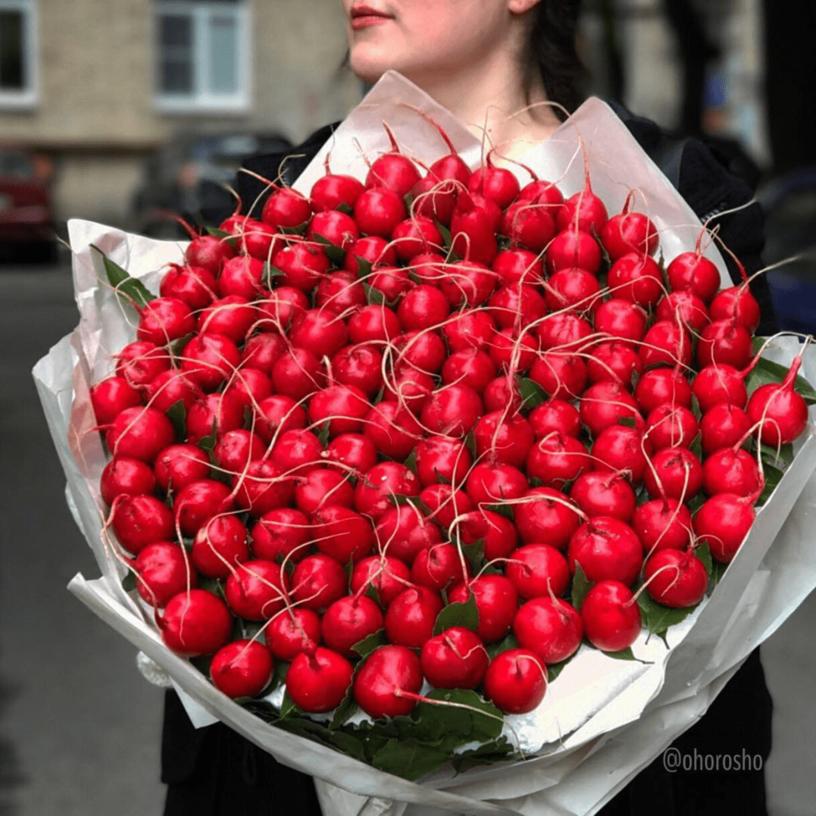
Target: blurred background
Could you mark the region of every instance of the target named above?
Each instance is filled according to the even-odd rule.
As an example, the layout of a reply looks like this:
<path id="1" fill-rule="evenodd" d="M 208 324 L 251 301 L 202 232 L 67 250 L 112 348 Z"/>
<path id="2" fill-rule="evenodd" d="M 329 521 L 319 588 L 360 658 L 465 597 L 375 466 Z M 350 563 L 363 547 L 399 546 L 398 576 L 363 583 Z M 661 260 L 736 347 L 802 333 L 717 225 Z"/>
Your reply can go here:
<path id="1" fill-rule="evenodd" d="M 231 207 L 227 184 L 245 155 L 297 143 L 317 127 L 341 118 L 364 90 L 342 66 L 345 48 L 339 4 L 332 0 L 0 0 L 0 373 L 0 449 L 3 453 L 4 540 L 0 554 L 0 814 L 6 816 L 80 816 L 91 812 L 138 816 L 160 813 L 163 791 L 158 778 L 162 695 L 136 673 L 133 650 L 64 592 L 75 571 L 97 574 L 66 509 L 61 475 L 31 381 L 30 366 L 76 323 L 67 252 L 56 241 L 68 216 L 93 219 L 162 237 L 179 235 L 168 210 L 199 217 Z M 816 4 L 758 0 L 586 0 L 580 39 L 593 93 L 622 100 L 630 109 L 674 130 L 707 136 L 752 183 L 768 214 L 766 261 L 803 256 L 769 273 L 777 313 L 785 329 L 816 330 L 816 108 L 811 102 L 816 73 Z M 811 816 L 816 795 L 812 642 L 816 605 L 812 597 L 761 650 L 775 704 L 774 749 L 767 771 L 770 813 L 781 816 Z"/>

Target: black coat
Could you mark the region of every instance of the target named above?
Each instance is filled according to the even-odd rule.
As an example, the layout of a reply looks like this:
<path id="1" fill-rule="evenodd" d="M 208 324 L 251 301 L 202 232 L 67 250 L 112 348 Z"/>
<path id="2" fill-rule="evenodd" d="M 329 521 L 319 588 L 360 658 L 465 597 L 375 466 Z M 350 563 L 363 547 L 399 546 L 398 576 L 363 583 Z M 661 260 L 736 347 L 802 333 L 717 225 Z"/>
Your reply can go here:
<path id="1" fill-rule="evenodd" d="M 222 724 L 195 731 L 174 692 L 167 692 L 162 745 L 162 780 L 169 785 L 165 816 L 268 816 L 272 814 L 318 815 L 320 810 L 310 777 L 288 769 Z M 650 816 L 657 810 L 663 816 L 700 816 L 736 812 L 757 816 L 766 814 L 764 772 L 667 772 L 660 757 L 645 769 L 600 812 L 605 816 Z M 737 207 L 753 198 L 750 186 L 731 171 L 726 158 L 699 140 L 672 138 L 653 123 L 614 105 L 616 111 L 642 146 L 669 177 L 695 212 L 702 218 Z M 757 650 L 752 653 L 702 719 L 673 744 L 680 752 L 723 755 L 758 754 L 765 760 L 770 753 L 772 704 Z M 717 220 L 723 241 L 742 261 L 749 273 L 761 268 L 761 252 L 764 244 L 763 215 L 758 203 Z M 334 126 L 326 126 L 293 151 L 294 156 L 283 165 L 282 181 L 291 184 L 331 134 Z M 750 285 L 762 308 L 761 334 L 773 333 L 775 326 L 770 294 L 763 275 Z M 244 167 L 268 179 L 278 179 L 283 155 L 259 155 L 246 160 Z M 240 172 L 236 185 L 244 203 L 262 199 L 265 185 L 251 176 Z M 735 265 L 726 258 L 733 279 L 739 281 Z"/>

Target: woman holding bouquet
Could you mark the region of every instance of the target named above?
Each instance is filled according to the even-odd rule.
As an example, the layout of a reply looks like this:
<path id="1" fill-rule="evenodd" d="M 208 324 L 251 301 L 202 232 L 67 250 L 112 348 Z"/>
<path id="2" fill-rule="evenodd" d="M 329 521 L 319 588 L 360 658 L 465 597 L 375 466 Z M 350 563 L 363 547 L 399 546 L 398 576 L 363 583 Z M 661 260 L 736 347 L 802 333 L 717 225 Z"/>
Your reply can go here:
<path id="1" fill-rule="evenodd" d="M 401 72 L 481 135 L 483 128 L 502 156 L 515 159 L 555 131 L 565 114 L 580 105 L 582 71 L 575 44 L 579 2 L 569 0 L 342 0 L 347 19 L 350 69 L 362 80 L 372 84 L 389 68 Z M 311 779 L 284 767 L 221 724 L 195 732 L 173 692 L 168 694 L 163 746 L 163 779 L 168 785 L 166 816 L 222 814 L 249 816 L 276 813 L 320 813 Z M 723 809 L 758 816 L 765 813 L 764 772 L 724 773 L 668 773 L 658 758 L 601 810 L 602 814 L 667 814 L 721 814 Z M 674 744 L 681 752 L 769 755 L 771 706 L 758 653 L 753 652 L 703 718 Z M 701 141 L 669 138 L 657 126 L 616 106 L 617 112 L 646 151 L 655 159 L 700 217 L 737 207 L 750 200 L 752 193 Z M 763 237 L 761 212 L 755 204 L 718 219 L 721 239 L 744 263 L 749 273 L 759 268 Z M 286 181 L 293 180 L 331 134 L 331 125 L 314 134 L 283 166 Z M 250 158 L 245 168 L 268 179 L 278 177 L 283 155 L 269 155 Z M 764 313 L 760 333 L 773 331 L 773 318 L 765 280 L 760 276 L 751 285 Z M 250 175 L 239 174 L 238 186 L 244 203 L 264 195 L 264 186 Z"/>

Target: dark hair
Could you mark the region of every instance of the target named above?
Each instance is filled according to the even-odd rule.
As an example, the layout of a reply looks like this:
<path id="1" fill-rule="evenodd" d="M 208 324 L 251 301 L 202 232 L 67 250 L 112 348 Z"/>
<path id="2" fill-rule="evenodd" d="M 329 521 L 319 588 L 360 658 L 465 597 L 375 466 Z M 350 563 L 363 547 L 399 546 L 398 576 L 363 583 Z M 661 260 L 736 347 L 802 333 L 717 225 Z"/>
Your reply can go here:
<path id="1" fill-rule="evenodd" d="M 538 77 L 542 79 L 548 99 L 561 105 L 571 112 L 583 102 L 582 83 L 587 73 L 578 55 L 576 41 L 578 20 L 580 11 L 580 0 L 542 0 L 532 12 L 533 19 L 528 38 L 527 51 L 524 58 L 528 91 L 531 84 Z M 559 116 L 563 119 L 563 112 L 556 110 Z"/>

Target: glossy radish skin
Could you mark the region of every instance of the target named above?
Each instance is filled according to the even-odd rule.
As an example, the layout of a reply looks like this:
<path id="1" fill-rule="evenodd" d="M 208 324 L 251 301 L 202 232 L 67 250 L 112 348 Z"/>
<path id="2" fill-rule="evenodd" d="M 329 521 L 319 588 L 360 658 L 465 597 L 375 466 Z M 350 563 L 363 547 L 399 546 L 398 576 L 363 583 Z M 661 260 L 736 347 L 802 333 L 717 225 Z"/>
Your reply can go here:
<path id="1" fill-rule="evenodd" d="M 355 701 L 370 717 L 394 717 L 409 714 L 416 704 L 415 696 L 422 686 L 422 673 L 420 659 L 412 650 L 400 645 L 385 645 L 372 652 L 357 671 L 354 680 L 353 692 Z"/>
<path id="2" fill-rule="evenodd" d="M 344 697 L 352 681 L 353 668 L 350 662 L 340 654 L 324 647 L 318 647 L 311 653 L 301 652 L 293 660 L 287 673 L 287 692 L 297 706 L 306 712 L 319 713 L 330 711 L 338 706 Z"/>
<path id="3" fill-rule="evenodd" d="M 430 684 L 437 688 L 476 688 L 481 682 L 490 662 L 487 651 L 478 636 L 472 631 L 463 627 L 452 627 L 431 638 L 423 645 L 420 655 L 422 671 Z"/>
<path id="4" fill-rule="evenodd" d="M 214 653 L 228 641 L 232 627 L 232 619 L 224 602 L 210 592 L 200 589 L 192 589 L 173 596 L 167 603 L 159 623 L 163 640 L 170 649 L 178 654 L 189 657 Z"/>
<path id="5" fill-rule="evenodd" d="M 513 622 L 513 631 L 520 645 L 534 653 L 546 664 L 562 662 L 572 656 L 580 645 L 583 634 L 583 627 L 580 615 L 567 601 L 551 597 L 539 597 L 528 601 L 519 608 Z"/>
<path id="6" fill-rule="evenodd" d="M 261 642 L 241 639 L 222 647 L 214 656 L 210 666 L 210 676 L 213 683 L 218 689 L 231 698 L 250 698 L 259 696 L 271 681 L 274 666 L 271 655 Z"/>
<path id="7" fill-rule="evenodd" d="M 522 714 L 533 710 L 541 703 L 547 690 L 546 667 L 534 653 L 526 649 L 511 649 L 501 653 L 491 662 L 486 674 L 484 684 L 485 694 L 499 709 L 510 714 Z"/>
<path id="8" fill-rule="evenodd" d="M 693 522 L 694 532 L 700 541 L 708 544 L 712 555 L 717 561 L 727 564 L 733 559 L 754 522 L 756 515 L 752 505 L 745 499 L 734 494 L 722 493 L 708 499 L 695 514 Z"/>
<path id="9" fill-rule="evenodd" d="M 765 444 L 776 446 L 790 443 L 803 433 L 808 421 L 808 410 L 804 398 L 794 390 L 795 380 L 801 364 L 801 357 L 797 357 L 783 382 L 779 385 L 769 384 L 761 386 L 752 393 L 748 403 L 747 412 L 752 423 L 760 423 L 760 437 Z"/>
<path id="10" fill-rule="evenodd" d="M 639 609 L 631 591 L 625 584 L 614 580 L 602 580 L 594 585 L 587 593 L 580 610 L 586 637 L 595 647 L 603 651 L 617 652 L 631 646 L 639 635 L 641 628 L 641 619 Z"/>
<path id="11" fill-rule="evenodd" d="M 696 606 L 704 597 L 708 584 L 708 575 L 702 561 L 690 551 L 681 551 L 673 549 L 664 549 L 651 556 L 644 565 L 644 580 L 647 584 L 646 589 L 652 599 L 661 604 L 673 608 L 686 608 Z"/>

